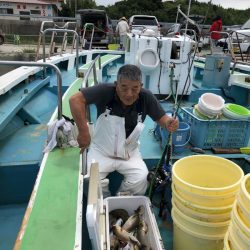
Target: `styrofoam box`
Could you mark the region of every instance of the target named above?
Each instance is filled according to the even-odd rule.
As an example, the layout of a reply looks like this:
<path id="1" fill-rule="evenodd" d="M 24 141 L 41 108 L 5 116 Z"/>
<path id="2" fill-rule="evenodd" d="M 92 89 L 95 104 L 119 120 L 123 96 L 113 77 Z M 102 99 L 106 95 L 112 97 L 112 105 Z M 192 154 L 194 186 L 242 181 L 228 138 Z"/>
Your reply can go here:
<path id="1" fill-rule="evenodd" d="M 98 163 L 94 166 L 91 166 L 89 184 L 88 201 L 86 217 L 89 234 L 92 243 L 93 249 L 98 250 L 110 249 L 110 238 L 109 234 L 110 230 L 109 225 L 109 212 L 115 209 L 125 209 L 131 216 L 134 212 L 140 205 L 143 205 L 145 209 L 144 213 L 143 218 L 146 222 L 148 226 L 148 236 L 150 246 L 154 250 L 159 250 L 164 249 L 163 243 L 161 238 L 154 214 L 151 209 L 151 202 L 147 197 L 143 196 L 120 196 L 110 197 L 103 200 L 102 195 L 99 179 Z"/>

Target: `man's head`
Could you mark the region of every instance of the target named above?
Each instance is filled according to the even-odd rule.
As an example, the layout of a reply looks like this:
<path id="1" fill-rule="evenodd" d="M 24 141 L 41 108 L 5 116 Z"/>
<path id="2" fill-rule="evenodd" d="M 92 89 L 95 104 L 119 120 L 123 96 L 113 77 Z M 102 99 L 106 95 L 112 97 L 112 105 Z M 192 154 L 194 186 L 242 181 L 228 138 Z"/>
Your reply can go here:
<path id="1" fill-rule="evenodd" d="M 118 72 L 116 86 L 116 92 L 120 99 L 122 103 L 126 106 L 132 105 L 138 98 L 141 88 L 142 85 L 141 80 L 142 77 L 140 69 L 137 66 L 128 64 L 130 65 L 125 65 L 120 68 Z"/>

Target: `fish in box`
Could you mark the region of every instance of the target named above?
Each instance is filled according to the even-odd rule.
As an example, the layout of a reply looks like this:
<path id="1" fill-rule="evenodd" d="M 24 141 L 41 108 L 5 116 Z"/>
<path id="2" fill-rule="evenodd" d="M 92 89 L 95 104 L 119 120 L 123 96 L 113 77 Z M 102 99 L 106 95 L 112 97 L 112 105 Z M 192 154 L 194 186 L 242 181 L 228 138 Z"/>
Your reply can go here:
<path id="1" fill-rule="evenodd" d="M 152 213 L 150 200 L 144 196 L 121 196 L 109 197 L 103 200 L 99 178 L 98 163 L 93 163 L 90 169 L 88 200 L 87 210 L 86 215 L 87 225 L 93 249 L 99 250 L 103 249 L 114 249 L 115 239 L 114 235 L 120 239 L 124 243 L 124 247 L 127 243 L 132 245 L 132 247 L 137 246 L 142 246 L 146 249 L 159 250 L 164 249 L 163 243 L 159 231 L 154 214 Z M 117 224 L 111 223 L 109 222 L 113 220 L 115 211 L 121 212 L 124 221 L 118 220 Z M 123 216 L 127 212 L 129 216 Z M 136 216 L 140 219 L 137 221 Z"/>

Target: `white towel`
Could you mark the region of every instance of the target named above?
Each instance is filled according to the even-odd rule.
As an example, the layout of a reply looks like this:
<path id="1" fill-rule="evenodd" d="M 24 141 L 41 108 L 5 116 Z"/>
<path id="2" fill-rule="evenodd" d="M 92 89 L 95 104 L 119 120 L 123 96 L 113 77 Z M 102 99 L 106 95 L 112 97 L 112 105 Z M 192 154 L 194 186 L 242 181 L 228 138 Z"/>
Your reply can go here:
<path id="1" fill-rule="evenodd" d="M 65 120 L 63 117 L 62 119 L 54 121 L 48 123 L 48 143 L 43 152 L 45 153 L 50 151 L 57 146 L 63 148 L 72 147 L 76 147 L 78 146 L 77 139 L 78 132 L 77 127 L 70 122 Z"/>

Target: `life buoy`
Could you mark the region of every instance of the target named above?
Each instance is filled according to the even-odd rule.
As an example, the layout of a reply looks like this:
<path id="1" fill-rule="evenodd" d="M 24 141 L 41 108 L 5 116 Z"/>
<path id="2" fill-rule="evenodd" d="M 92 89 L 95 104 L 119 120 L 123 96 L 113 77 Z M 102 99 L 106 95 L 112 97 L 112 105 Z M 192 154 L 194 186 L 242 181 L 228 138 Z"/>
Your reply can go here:
<path id="1" fill-rule="evenodd" d="M 154 70 L 158 67 L 159 63 L 159 57 L 156 51 L 152 49 L 148 48 L 140 52 L 138 56 L 138 65 L 143 72 L 148 72 Z"/>

